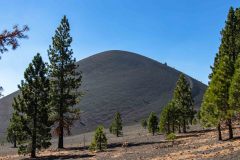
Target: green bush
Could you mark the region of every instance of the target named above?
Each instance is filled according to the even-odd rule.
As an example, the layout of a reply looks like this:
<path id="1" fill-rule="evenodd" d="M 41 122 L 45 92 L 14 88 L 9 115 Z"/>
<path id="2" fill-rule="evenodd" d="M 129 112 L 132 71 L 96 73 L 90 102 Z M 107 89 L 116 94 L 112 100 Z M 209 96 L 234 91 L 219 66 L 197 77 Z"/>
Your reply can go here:
<path id="1" fill-rule="evenodd" d="M 89 148 L 91 150 L 95 151 L 97 150 L 102 151 L 102 150 L 107 148 L 107 140 L 106 136 L 104 132 L 104 127 L 102 126 L 98 126 L 95 132 L 93 141 L 92 142 Z"/>
<path id="2" fill-rule="evenodd" d="M 176 134 L 175 133 L 171 133 L 167 135 L 166 138 L 167 140 L 172 142 L 172 146 L 174 143 L 175 138 L 176 140 Z"/>

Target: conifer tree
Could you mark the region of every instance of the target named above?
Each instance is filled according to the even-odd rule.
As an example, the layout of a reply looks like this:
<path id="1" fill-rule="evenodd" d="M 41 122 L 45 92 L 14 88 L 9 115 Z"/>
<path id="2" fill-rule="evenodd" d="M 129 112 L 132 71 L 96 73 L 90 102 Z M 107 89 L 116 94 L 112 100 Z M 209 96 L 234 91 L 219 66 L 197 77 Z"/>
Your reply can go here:
<path id="1" fill-rule="evenodd" d="M 168 103 L 163 109 L 160 115 L 159 127 L 159 131 L 162 132 L 166 132 L 168 134 L 172 132 L 174 133 L 175 131 L 175 129 L 178 124 L 178 119 L 179 115 L 178 111 L 179 112 L 177 107 L 176 106 L 173 101 L 172 101 Z"/>
<path id="2" fill-rule="evenodd" d="M 10 46 L 13 48 L 11 49 L 16 49 L 19 45 L 18 39 L 19 41 L 19 39 L 28 38 L 24 33 L 29 30 L 28 26 L 25 25 L 21 30 L 18 26 L 14 26 L 12 31 L 5 30 L 1 33 L 0 34 L 0 53 L 4 53 L 4 52 L 8 51 L 7 47 Z"/>
<path id="3" fill-rule="evenodd" d="M 178 120 L 179 118 L 179 122 L 183 129 L 183 132 L 186 133 L 186 129 L 188 124 L 192 122 L 193 119 L 196 112 L 194 111 L 193 106 L 193 100 L 191 92 L 191 88 L 184 75 L 182 74 L 181 74 L 177 82 L 176 87 L 174 91 L 174 95 L 173 98 L 174 104 L 178 107 L 179 115 Z"/>
<path id="4" fill-rule="evenodd" d="M 232 112 L 232 117 L 235 114 L 240 112 L 240 84 L 239 86 L 240 82 L 240 57 L 239 55 L 235 64 L 235 71 L 232 79 L 231 84 L 229 91 L 229 106 L 231 106 Z"/>
<path id="5" fill-rule="evenodd" d="M 68 135 L 71 133 L 71 128 L 75 120 L 79 119 L 80 110 L 74 107 L 79 101 L 80 93 L 78 90 L 81 84 L 81 77 L 82 79 L 81 73 L 76 70 L 78 66 L 76 64 L 76 60 L 73 56 L 73 52 L 70 48 L 72 40 L 72 38 L 70 35 L 70 27 L 66 16 L 64 16 L 59 27 L 57 29 L 53 38 L 52 37 L 53 42 L 48 51 L 49 58 L 50 62 L 50 72 L 51 82 L 50 80 L 51 86 L 50 94 L 51 100 L 51 106 L 53 110 L 52 119 L 55 123 L 54 124 L 55 132 L 58 136 L 59 140 L 58 141 L 58 148 L 63 148 L 63 145 L 64 129 Z"/>
<path id="6" fill-rule="evenodd" d="M 147 122 L 148 126 L 148 130 L 150 134 L 151 132 L 153 136 L 157 131 L 158 129 L 158 118 L 154 112 L 151 112 L 148 119 L 148 124 Z"/>
<path id="7" fill-rule="evenodd" d="M 222 115 L 215 102 L 214 98 L 214 94 L 212 89 L 213 85 L 213 83 L 210 83 L 204 95 L 202 105 L 201 103 L 200 114 L 200 121 L 202 125 L 206 127 L 211 127 L 213 126 L 217 127 L 218 135 L 218 140 L 222 140 L 221 127 L 221 122 L 222 118 L 221 115 Z M 214 102 L 212 101 L 213 99 L 214 101 Z"/>
<path id="8" fill-rule="evenodd" d="M 15 149 L 17 146 L 17 136 L 20 139 L 21 134 L 19 129 L 23 128 L 22 123 L 20 122 L 22 122 L 21 118 L 18 113 L 18 109 L 20 106 L 19 107 L 20 96 L 16 97 L 14 97 L 14 100 L 12 105 L 14 112 L 12 114 L 12 118 L 10 120 L 9 127 L 8 125 L 7 132 L 7 141 L 13 144 Z"/>
<path id="9" fill-rule="evenodd" d="M 219 126 L 221 122 L 222 121 L 226 120 L 228 122 L 229 132 L 229 139 L 233 138 L 233 133 L 231 124 L 232 112 L 233 110 L 231 106 L 230 107 L 228 103 L 229 95 L 229 89 L 231 81 L 231 76 L 232 66 L 233 68 L 231 61 L 227 55 L 225 55 L 220 62 L 215 74 L 213 76 L 208 88 L 206 92 L 203 100 L 203 104 L 201 110 L 201 117 L 203 122 L 207 124 L 210 123 L 208 124 L 218 125 L 218 130 L 220 129 Z M 220 135 L 219 134 L 219 139 L 221 139 Z"/>
<path id="10" fill-rule="evenodd" d="M 51 127 L 51 123 L 49 119 L 48 113 L 50 112 L 48 105 L 49 101 L 49 81 L 47 77 L 47 70 L 46 66 L 41 57 L 38 53 L 33 59 L 24 73 L 24 79 L 19 86 L 20 94 L 14 101 L 13 110 L 14 108 L 13 116 L 9 128 L 13 129 L 18 145 L 19 143 L 18 150 L 19 153 L 31 153 L 32 158 L 36 157 L 36 149 L 41 150 L 40 149 L 49 147 L 51 143 L 50 144 L 51 134 L 50 135 Z M 11 132 L 10 129 L 7 131 Z"/>
<path id="11" fill-rule="evenodd" d="M 223 111 L 224 116 L 218 124 L 218 130 L 219 134 L 221 129 L 220 124 L 222 121 L 226 121 L 229 129 L 229 136 L 230 140 L 233 136 L 232 127 L 232 118 L 234 111 L 234 105 L 226 103 L 231 101 L 228 93 L 230 85 L 231 80 L 233 77 L 236 60 L 240 51 L 240 44 L 239 40 L 240 36 L 240 28 L 239 26 L 240 22 L 240 18 L 239 9 L 234 10 L 232 6 L 229 10 L 228 16 L 224 28 L 221 32 L 221 44 L 219 48 L 219 52 L 217 54 L 215 58 L 214 65 L 212 68 L 212 72 L 209 76 L 210 80 L 209 85 L 210 91 L 206 91 L 205 101 L 203 101 L 201 112 L 201 118 L 204 123 L 211 123 L 212 119 L 220 120 L 217 117 L 215 112 L 213 118 L 208 116 L 204 116 L 204 114 L 209 115 L 206 110 L 210 110 L 214 111 L 217 107 L 219 115 Z M 220 93 L 224 95 L 221 106 L 216 106 L 216 98 L 218 98 Z M 221 90 L 216 91 L 218 89 L 214 87 L 217 80 L 219 87 L 224 86 Z M 225 64 L 229 65 L 226 69 L 221 67 Z M 218 95 L 214 95 L 217 91 Z M 220 69 L 221 68 L 224 70 L 220 71 Z M 211 92 L 214 88 L 216 89 Z M 213 77 L 215 79 L 213 82 Z M 217 76 L 213 76 L 217 74 Z M 211 97 L 213 98 L 206 98 Z"/>
<path id="12" fill-rule="evenodd" d="M 93 150 L 97 150 L 102 151 L 102 150 L 107 148 L 107 140 L 106 135 L 105 135 L 103 126 L 98 126 L 95 132 L 93 141 L 92 142 L 90 146 L 90 149 Z"/>
<path id="13" fill-rule="evenodd" d="M 142 119 L 141 124 L 141 125 L 145 130 L 147 126 L 147 120 L 146 119 Z"/>
<path id="14" fill-rule="evenodd" d="M 118 138 L 121 134 L 122 136 L 122 122 L 121 115 L 118 111 L 115 115 L 114 120 L 111 125 L 110 128 L 110 133 L 111 133 L 117 136 Z"/>

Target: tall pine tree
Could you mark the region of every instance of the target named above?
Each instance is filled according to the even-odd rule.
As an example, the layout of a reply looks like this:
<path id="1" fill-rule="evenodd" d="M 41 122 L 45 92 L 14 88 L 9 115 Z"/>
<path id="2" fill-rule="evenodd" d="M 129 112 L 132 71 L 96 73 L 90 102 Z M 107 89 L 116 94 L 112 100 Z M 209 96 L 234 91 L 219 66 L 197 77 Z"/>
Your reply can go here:
<path id="1" fill-rule="evenodd" d="M 240 84 L 239 86 L 240 82 L 240 57 L 239 55 L 235 64 L 235 72 L 231 82 L 231 85 L 229 91 L 229 106 L 231 106 L 232 112 L 230 112 L 231 114 L 231 116 L 233 116 L 240 112 Z"/>
<path id="2" fill-rule="evenodd" d="M 228 125 L 229 131 L 229 139 L 233 138 L 233 134 L 231 122 L 231 116 L 232 110 L 231 105 L 230 107 L 228 103 L 229 95 L 229 89 L 231 82 L 231 74 L 232 68 L 231 61 L 227 55 L 225 55 L 221 60 L 220 62 L 217 70 L 215 70 L 215 74 L 214 74 L 207 90 L 204 97 L 202 106 L 201 111 L 201 116 L 203 119 L 202 121 L 206 124 L 210 123 L 208 124 L 218 125 L 218 130 L 220 130 L 220 126 L 219 128 L 221 122 L 226 120 Z M 221 141 L 221 137 L 219 134 L 219 138 Z M 219 133 L 222 131 L 218 131 Z"/>
<path id="3" fill-rule="evenodd" d="M 193 120 L 195 112 L 193 108 L 193 100 L 191 92 L 191 88 L 184 75 L 182 74 L 181 74 L 178 79 L 174 93 L 173 100 L 176 106 L 178 107 L 179 115 L 178 120 L 179 118 L 179 122 L 183 129 L 183 132 L 186 133 L 186 129 L 188 124 Z"/>
<path id="4" fill-rule="evenodd" d="M 203 118 L 205 117 L 202 121 L 206 123 L 212 119 L 208 116 L 204 116 L 204 114 L 209 114 L 204 110 L 209 110 L 212 106 L 212 110 L 217 110 L 213 108 L 217 108 L 220 115 L 223 110 L 224 115 L 224 119 L 219 122 L 218 126 L 218 130 L 220 130 L 220 125 L 223 120 L 227 122 L 228 127 L 229 131 L 229 139 L 233 138 L 232 123 L 232 118 L 234 110 L 234 106 L 228 104 L 229 100 L 229 93 L 228 93 L 230 85 L 234 73 L 236 60 L 240 51 L 240 41 L 239 43 L 240 35 L 240 18 L 239 9 L 234 10 L 233 6 L 229 10 L 228 16 L 224 28 L 221 32 L 221 44 L 219 48 L 219 51 L 215 57 L 214 66 L 210 68 L 212 68 L 212 72 L 209 76 L 210 80 L 209 84 L 209 88 L 205 94 L 209 94 L 204 97 L 209 97 L 210 94 L 212 99 L 205 98 L 207 102 L 203 101 L 203 107 L 201 110 Z M 224 98 L 220 106 L 217 106 L 213 103 L 217 103 L 216 100 L 220 96 Z M 219 87 L 224 87 L 220 89 L 214 87 L 216 82 L 218 83 Z M 224 65 L 230 65 L 225 68 L 221 67 Z M 215 116 L 215 118 L 220 116 Z"/>
<path id="5" fill-rule="evenodd" d="M 49 102 L 49 80 L 47 77 L 47 70 L 46 66 L 41 57 L 38 53 L 33 59 L 32 63 L 30 63 L 28 67 L 24 73 L 24 79 L 19 86 L 20 94 L 14 101 L 13 110 L 14 108 L 13 116 L 9 128 L 12 128 L 16 137 L 17 142 L 19 145 L 19 153 L 31 153 L 31 158 L 36 157 L 36 150 L 49 147 L 51 143 L 50 144 L 51 135 L 50 133 L 51 129 L 51 125 L 48 114 L 50 112 L 48 104 Z M 11 132 L 11 130 L 8 131 Z"/>
<path id="6" fill-rule="evenodd" d="M 54 125 L 55 129 L 55 133 L 59 136 L 58 148 L 64 148 L 63 144 L 64 130 L 65 130 L 67 134 L 70 134 L 71 128 L 75 120 L 79 119 L 79 115 L 80 113 L 79 109 L 73 107 L 79 102 L 80 93 L 78 90 L 81 84 L 81 77 L 82 79 L 81 73 L 76 70 L 78 66 L 76 64 L 76 60 L 73 56 L 73 52 L 70 48 L 72 40 L 72 38 L 70 35 L 70 27 L 66 16 L 64 16 L 59 27 L 57 29 L 53 38 L 52 45 L 49 49 L 48 52 L 50 63 L 51 90 L 50 91 L 51 103 L 50 103 L 53 110 L 52 119 L 55 123 Z"/>

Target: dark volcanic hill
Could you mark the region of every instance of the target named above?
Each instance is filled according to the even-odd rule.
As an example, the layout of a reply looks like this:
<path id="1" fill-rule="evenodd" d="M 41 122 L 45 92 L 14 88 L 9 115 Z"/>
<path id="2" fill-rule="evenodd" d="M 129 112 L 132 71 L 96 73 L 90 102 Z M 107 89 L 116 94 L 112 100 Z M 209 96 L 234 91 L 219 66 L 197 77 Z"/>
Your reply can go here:
<path id="1" fill-rule="evenodd" d="M 165 104 L 171 99 L 174 88 L 180 72 L 166 65 L 140 55 L 130 52 L 113 50 L 100 53 L 89 57 L 78 62 L 79 68 L 83 73 L 83 83 L 81 89 L 84 93 L 84 94 L 79 105 L 76 106 L 82 110 L 81 120 L 84 123 L 76 122 L 72 133 L 77 133 L 89 130 L 93 130 L 99 124 L 104 124 L 107 128 L 110 123 L 115 112 L 117 111 L 121 112 L 124 125 L 135 123 L 146 117 L 152 111 L 159 113 Z M 3 134 L 6 130 L 12 111 L 11 105 L 13 97 L 17 95 L 17 91 L 5 97 L 0 100 L 0 132 Z M 192 92 L 195 102 L 195 109 L 199 108 L 206 85 L 188 76 L 187 76 L 192 88 Z"/>

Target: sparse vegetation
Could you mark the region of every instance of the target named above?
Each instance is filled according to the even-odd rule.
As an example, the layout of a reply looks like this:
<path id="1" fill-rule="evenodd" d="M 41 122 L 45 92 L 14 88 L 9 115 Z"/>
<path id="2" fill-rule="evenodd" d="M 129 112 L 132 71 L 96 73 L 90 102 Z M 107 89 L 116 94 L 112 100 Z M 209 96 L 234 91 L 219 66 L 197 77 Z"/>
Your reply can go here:
<path id="1" fill-rule="evenodd" d="M 83 134 L 84 143 L 83 147 L 76 141 L 81 135 L 67 138 L 70 149 L 63 150 L 64 146 L 64 134 L 70 135 L 72 127 L 75 121 L 80 119 L 80 109 L 76 107 L 80 100 L 81 94 L 80 89 L 82 82 L 82 72 L 77 70 L 78 66 L 71 47 L 72 39 L 70 35 L 70 26 L 66 17 L 64 16 L 52 39 L 52 44 L 49 48 L 48 53 L 50 64 L 45 63 L 39 53 L 35 56 L 24 73 L 24 78 L 18 86 L 19 90 L 19 94 L 15 97 L 12 105 L 13 111 L 7 131 L 7 141 L 13 144 L 18 150 L 19 155 L 12 158 L 22 158 L 26 154 L 33 158 L 37 158 L 37 154 L 46 156 L 42 159 L 68 159 L 89 158 L 96 155 L 96 159 L 114 159 L 118 158 L 127 159 L 179 159 L 187 159 L 204 158 L 208 159 L 217 158 L 233 158 L 228 154 L 233 154 L 238 155 L 240 151 L 238 138 L 234 139 L 235 133 L 238 137 L 240 132 L 232 132 L 239 129 L 239 124 L 233 123 L 239 121 L 240 105 L 240 8 L 234 9 L 232 6 L 229 11 L 225 26 L 221 32 L 221 44 L 214 60 L 214 64 L 211 68 L 212 72 L 209 76 L 209 85 L 204 95 L 200 110 L 197 113 L 194 107 L 194 98 L 201 94 L 192 91 L 194 85 L 185 74 L 174 73 L 180 76 L 173 81 L 176 82 L 175 89 L 171 88 L 166 89 L 173 91 L 173 95 L 171 99 L 167 96 L 169 103 L 165 105 L 163 109 L 159 108 L 154 112 L 150 112 L 148 119 L 142 119 L 141 123 L 137 127 L 127 131 L 127 136 L 119 138 L 115 138 L 123 135 L 123 129 L 122 118 L 120 112 L 116 112 L 113 120 L 108 130 L 117 137 L 110 135 L 108 140 L 103 125 L 99 125 L 96 129 L 94 134 L 90 133 Z M 14 49 L 19 46 L 18 39 L 28 37 L 24 34 L 29 28 L 26 26 L 21 30 L 16 26 L 12 32 L 4 31 L 0 36 L 0 53 L 7 52 L 10 45 Z M 135 105 L 142 106 L 138 104 L 147 105 L 149 109 L 156 110 L 153 105 L 162 106 L 151 96 L 156 94 L 151 91 L 151 95 L 143 94 L 145 88 L 141 88 L 138 101 Z M 52 128 L 54 133 L 58 136 L 57 146 L 59 150 L 55 151 L 51 149 L 45 152 L 39 152 L 50 147 L 52 142 Z M 91 120 L 98 125 L 101 121 L 105 121 L 109 125 L 109 115 L 105 114 L 106 119 L 101 117 L 97 121 Z M 91 135 L 91 138 L 87 137 L 87 144 L 90 150 L 85 150 L 85 135 Z M 226 134 L 231 141 L 223 141 L 220 143 L 213 139 L 223 140 Z M 97 154 L 91 151 L 103 151 L 107 149 L 107 152 Z M 130 60 L 129 62 L 135 66 L 143 66 Z M 0 141 L 1 148 L 5 147 L 5 141 Z M 206 130 L 200 129 L 198 123 L 207 128 Z M 218 134 L 212 134 L 216 132 L 209 127 L 216 127 Z M 142 75 L 140 76 L 149 83 L 152 79 L 149 80 Z M 150 59 L 143 62 L 146 68 L 148 63 Z M 139 120 L 134 117 L 131 120 L 139 123 Z M 78 143 L 79 146 L 76 147 L 69 143 Z M 167 63 L 159 65 L 162 67 L 167 67 Z M 172 146 L 180 143 L 181 147 L 174 147 Z M 79 149 L 86 154 L 79 155 Z M 99 64 L 89 69 L 99 68 Z M 124 118 L 129 114 L 120 110 L 124 114 Z M 164 133 L 164 136 L 159 134 L 154 136 L 158 132 Z M 90 60 L 95 63 L 94 55 Z M 7 155 L 4 158 L 8 159 L 13 157 Z M 162 109 L 159 119 L 157 114 Z M 112 115 L 114 110 L 108 109 Z M 140 86 L 137 85 L 132 88 L 136 89 Z M 126 56 L 125 61 L 131 56 Z M 92 108 L 87 112 L 93 112 Z M 132 69 L 129 73 L 134 74 Z M 0 97 L 2 89 L 0 86 Z M 135 113 L 140 113 L 138 109 Z M 79 122 L 85 126 L 84 122 Z M 124 136 L 126 134 L 124 126 Z M 52 155 L 53 151 L 57 154 Z M 119 93 L 117 90 L 113 93 Z M 133 85 L 132 80 L 130 85 Z M 172 147 L 169 147 L 170 142 Z M 125 153 L 121 151 L 124 149 Z M 71 153 L 72 155 L 65 155 Z M 92 107 L 90 103 L 88 105 Z"/>

